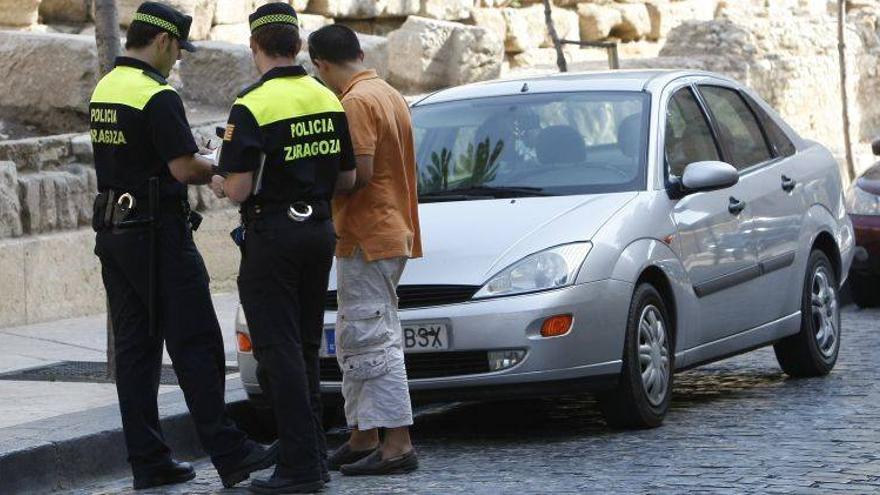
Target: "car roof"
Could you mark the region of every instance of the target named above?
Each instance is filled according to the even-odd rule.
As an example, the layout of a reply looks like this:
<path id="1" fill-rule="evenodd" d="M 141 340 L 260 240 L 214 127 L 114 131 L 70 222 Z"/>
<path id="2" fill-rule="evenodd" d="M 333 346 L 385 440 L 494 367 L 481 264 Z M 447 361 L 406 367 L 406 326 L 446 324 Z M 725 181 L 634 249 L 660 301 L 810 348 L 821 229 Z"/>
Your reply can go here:
<path id="1" fill-rule="evenodd" d="M 688 76 L 708 76 L 726 80 L 730 79 L 713 73 L 693 70 L 646 69 L 648 70 L 616 70 L 589 72 L 561 73 L 481 82 L 440 90 L 417 101 L 413 106 L 418 106 L 444 102 L 496 96 L 504 96 L 525 93 L 543 93 L 581 91 L 654 91 L 661 89 L 673 80 Z"/>

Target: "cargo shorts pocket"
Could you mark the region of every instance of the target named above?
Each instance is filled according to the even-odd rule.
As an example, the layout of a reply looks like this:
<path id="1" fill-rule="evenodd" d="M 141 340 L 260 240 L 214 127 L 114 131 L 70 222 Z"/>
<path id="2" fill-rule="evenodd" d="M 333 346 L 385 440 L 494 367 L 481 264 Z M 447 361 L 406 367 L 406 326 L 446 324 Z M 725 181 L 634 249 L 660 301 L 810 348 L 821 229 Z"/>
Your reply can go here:
<path id="1" fill-rule="evenodd" d="M 379 350 L 349 355 L 342 358 L 341 368 L 344 375 L 351 379 L 355 380 L 364 381 L 380 377 L 386 374 L 390 371 L 387 355 L 387 349 Z"/>
<path id="2" fill-rule="evenodd" d="M 341 310 L 337 340 L 338 353 L 340 366 L 345 375 L 355 380 L 368 380 L 385 374 L 389 371 L 388 363 L 387 350 L 391 346 L 393 333 L 386 320 L 386 313 L 384 305 L 363 305 Z"/>

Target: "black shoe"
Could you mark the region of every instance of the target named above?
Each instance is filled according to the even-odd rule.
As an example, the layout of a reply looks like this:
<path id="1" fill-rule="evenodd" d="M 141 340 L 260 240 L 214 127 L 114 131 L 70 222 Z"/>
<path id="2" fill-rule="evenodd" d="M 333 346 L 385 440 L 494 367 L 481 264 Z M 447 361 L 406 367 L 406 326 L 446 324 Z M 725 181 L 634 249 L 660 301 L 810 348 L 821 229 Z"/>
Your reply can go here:
<path id="1" fill-rule="evenodd" d="M 154 468 L 135 473 L 133 477 L 133 489 L 140 490 L 161 486 L 182 483 L 189 481 L 195 478 L 196 474 L 193 468 L 189 463 L 183 462 L 178 462 L 170 458 L 168 463 L 159 467 Z"/>
<path id="2" fill-rule="evenodd" d="M 376 448 L 365 450 L 352 450 L 350 447 L 348 442 L 346 442 L 331 454 L 328 459 L 329 469 L 335 471 L 339 470 L 340 466 L 354 463 L 368 456 L 374 452 Z"/>
<path id="3" fill-rule="evenodd" d="M 248 455 L 243 458 L 237 465 L 226 469 L 220 475 L 221 480 L 224 488 L 230 488 L 243 481 L 249 478 L 250 474 L 254 472 L 269 468 L 277 463 L 279 452 L 279 442 L 277 441 L 267 447 L 257 444 Z"/>
<path id="4" fill-rule="evenodd" d="M 375 452 L 357 462 L 341 466 L 340 470 L 343 475 L 350 476 L 381 475 L 385 475 L 409 473 L 418 469 L 418 459 L 414 449 L 400 456 L 388 459 L 382 459 L 382 453 L 378 448 Z"/>
<path id="5" fill-rule="evenodd" d="M 316 493 L 324 490 L 324 481 L 320 480 L 311 482 L 300 482 L 274 475 L 266 480 L 256 479 L 252 481 L 249 489 L 252 493 L 265 494 L 285 494 Z"/>

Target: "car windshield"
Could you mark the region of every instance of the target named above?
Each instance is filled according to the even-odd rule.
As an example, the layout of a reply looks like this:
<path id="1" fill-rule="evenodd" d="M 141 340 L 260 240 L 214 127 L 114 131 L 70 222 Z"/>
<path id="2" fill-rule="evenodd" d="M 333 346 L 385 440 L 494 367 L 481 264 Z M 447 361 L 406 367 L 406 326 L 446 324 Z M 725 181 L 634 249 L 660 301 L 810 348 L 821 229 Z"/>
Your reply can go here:
<path id="1" fill-rule="evenodd" d="M 527 94 L 447 102 L 414 107 L 413 114 L 420 201 L 424 202 L 529 196 L 588 194 L 639 190 L 645 187 L 647 118 L 650 98 L 646 93 L 595 91 L 574 93 Z"/>

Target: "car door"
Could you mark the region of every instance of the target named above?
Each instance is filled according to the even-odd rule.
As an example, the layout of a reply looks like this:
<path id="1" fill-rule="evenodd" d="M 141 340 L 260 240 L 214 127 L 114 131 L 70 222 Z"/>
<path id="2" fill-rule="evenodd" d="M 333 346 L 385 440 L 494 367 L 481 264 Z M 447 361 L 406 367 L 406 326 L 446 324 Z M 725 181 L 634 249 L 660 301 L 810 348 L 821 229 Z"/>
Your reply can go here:
<path id="1" fill-rule="evenodd" d="M 758 284 L 760 288 L 748 305 L 758 317 L 757 324 L 764 324 L 791 314 L 790 308 L 785 308 L 787 291 L 792 287 L 798 287 L 793 278 L 794 261 L 798 245 L 803 207 L 795 193 L 796 183 L 791 159 L 779 154 L 768 138 L 768 132 L 762 124 L 755 109 L 737 88 L 718 85 L 700 85 L 698 89 L 715 124 L 722 149 L 729 162 L 742 171 L 740 185 L 748 191 L 760 277 Z"/>
<path id="2" fill-rule="evenodd" d="M 672 215 L 677 228 L 678 242 L 674 243 L 698 301 L 700 318 L 698 334 L 692 337 L 690 344 L 699 345 L 714 341 L 755 326 L 755 317 L 748 309 L 748 304 L 756 287 L 757 267 L 756 249 L 752 232 L 752 216 L 745 186 L 738 184 L 727 189 L 689 194 L 677 200 L 673 207 Z M 673 181 L 681 177 L 687 164 L 700 161 L 724 159 L 707 117 L 692 87 L 684 87 L 675 92 L 667 102 L 664 147 L 668 179 Z"/>

